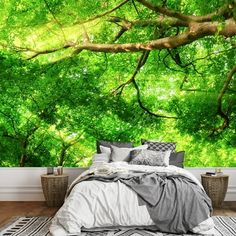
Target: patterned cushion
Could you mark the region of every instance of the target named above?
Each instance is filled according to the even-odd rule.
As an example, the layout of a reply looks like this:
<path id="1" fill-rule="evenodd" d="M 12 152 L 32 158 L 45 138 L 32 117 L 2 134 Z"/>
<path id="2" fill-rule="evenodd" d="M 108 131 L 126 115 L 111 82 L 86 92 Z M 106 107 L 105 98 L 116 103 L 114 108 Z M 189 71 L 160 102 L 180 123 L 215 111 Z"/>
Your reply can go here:
<path id="1" fill-rule="evenodd" d="M 179 151 L 181 152 L 171 153 L 169 163 L 169 165 L 173 165 L 181 168 L 184 168 L 184 158 L 185 152 L 183 151 Z"/>
<path id="2" fill-rule="evenodd" d="M 101 153 L 100 146 L 100 145 L 106 147 L 110 147 L 112 145 L 118 147 L 128 148 L 132 148 L 133 147 L 133 143 L 131 142 L 123 142 L 109 141 L 101 140 L 97 140 L 96 144 L 97 148 L 97 153 Z"/>
<path id="3" fill-rule="evenodd" d="M 165 142 L 149 141 L 144 141 L 144 144 L 148 144 L 148 148 L 149 150 L 160 151 L 164 152 L 170 150 L 172 151 L 170 152 L 175 152 L 176 147 L 176 143 L 172 142 Z"/>
<path id="4" fill-rule="evenodd" d="M 131 159 L 130 164 L 140 165 L 159 166 L 168 166 L 169 164 L 169 157 L 171 152 L 170 150 L 165 152 L 159 152 L 151 150 L 147 150 L 143 149 L 145 150 L 135 150 L 131 151 L 130 157 Z"/>

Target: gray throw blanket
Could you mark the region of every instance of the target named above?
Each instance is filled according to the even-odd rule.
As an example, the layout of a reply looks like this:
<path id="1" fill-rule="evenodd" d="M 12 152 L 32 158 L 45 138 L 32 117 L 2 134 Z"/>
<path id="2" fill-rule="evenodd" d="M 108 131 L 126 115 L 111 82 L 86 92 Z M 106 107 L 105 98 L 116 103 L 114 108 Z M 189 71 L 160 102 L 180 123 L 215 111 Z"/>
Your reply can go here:
<path id="1" fill-rule="evenodd" d="M 190 179 L 185 176 L 160 173 L 152 172 L 154 173 L 145 173 L 118 174 L 114 174 L 106 176 L 98 176 L 90 175 L 79 181 L 85 181 L 96 180 L 108 182 L 115 181 L 120 181 L 137 193 L 139 201 L 139 205 L 146 205 L 151 218 L 156 225 L 156 229 L 162 232 L 183 234 L 186 233 L 208 218 L 212 211 L 211 201 L 203 189 Z"/>

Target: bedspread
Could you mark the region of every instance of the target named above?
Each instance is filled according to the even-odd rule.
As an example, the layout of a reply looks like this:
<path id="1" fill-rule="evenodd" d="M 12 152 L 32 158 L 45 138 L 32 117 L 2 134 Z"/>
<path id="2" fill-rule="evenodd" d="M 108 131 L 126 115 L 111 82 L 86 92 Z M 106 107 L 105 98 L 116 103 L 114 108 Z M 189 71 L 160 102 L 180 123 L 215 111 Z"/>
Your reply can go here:
<path id="1" fill-rule="evenodd" d="M 62 207 L 55 216 L 51 229 L 52 235 L 67 235 L 65 234 L 59 234 L 58 230 L 72 233 L 80 236 L 81 228 L 86 229 L 103 227 L 151 226 L 155 226 L 159 230 L 165 232 L 180 233 L 184 233 L 190 230 L 202 230 L 201 224 L 206 231 L 212 228 L 213 224 L 209 217 L 212 209 L 210 201 L 198 180 L 187 171 L 176 167 L 155 167 L 128 165 L 119 163 L 101 166 L 98 168 L 92 168 L 81 175 L 71 186 L 69 190 L 70 194 Z"/>

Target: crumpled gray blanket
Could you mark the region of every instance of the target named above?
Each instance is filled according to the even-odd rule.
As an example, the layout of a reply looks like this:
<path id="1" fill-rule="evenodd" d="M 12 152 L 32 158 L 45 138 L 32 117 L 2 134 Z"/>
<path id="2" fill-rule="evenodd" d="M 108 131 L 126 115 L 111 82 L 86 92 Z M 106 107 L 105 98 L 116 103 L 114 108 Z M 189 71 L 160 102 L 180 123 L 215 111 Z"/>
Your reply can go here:
<path id="1" fill-rule="evenodd" d="M 183 234 L 188 232 L 200 223 L 209 218 L 212 212 L 212 208 L 211 201 L 203 189 L 190 179 L 185 176 L 162 173 L 146 173 L 140 172 L 140 173 L 134 172 L 136 173 L 123 174 L 117 173 L 106 176 L 100 176 L 90 175 L 82 179 L 78 182 L 96 180 L 108 182 L 115 181 L 120 181 L 132 189 L 137 193 L 140 205 L 146 205 L 151 218 L 156 226 L 156 230 L 163 232 L 172 233 Z"/>

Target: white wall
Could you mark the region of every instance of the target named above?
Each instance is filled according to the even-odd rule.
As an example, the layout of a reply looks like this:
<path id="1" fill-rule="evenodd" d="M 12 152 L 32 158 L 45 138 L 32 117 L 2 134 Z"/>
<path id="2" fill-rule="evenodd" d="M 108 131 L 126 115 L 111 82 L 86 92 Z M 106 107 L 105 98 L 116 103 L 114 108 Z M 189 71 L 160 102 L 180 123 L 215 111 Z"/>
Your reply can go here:
<path id="1" fill-rule="evenodd" d="M 0 168 L 0 201 L 44 201 L 44 198 L 41 186 L 41 180 L 40 176 L 47 173 L 47 168 L 39 167 L 25 167 L 23 168 L 17 167 L 15 168 Z M 64 173 L 69 175 L 69 184 L 81 173 L 87 168 L 64 168 Z"/>
<path id="2" fill-rule="evenodd" d="M 46 173 L 46 168 L 38 167 L 25 167 L 23 168 L 0 168 L 0 201 L 43 201 L 44 199 L 42 191 L 41 184 L 40 175 Z M 229 175 L 229 185 L 225 201 L 236 201 L 236 168 L 222 168 L 223 172 Z M 69 174 L 69 182 L 71 183 L 81 172 L 85 170 L 85 168 L 64 168 L 64 173 Z M 200 174 L 204 173 L 207 171 L 214 171 L 214 168 L 186 168 L 200 180 Z"/>
<path id="3" fill-rule="evenodd" d="M 221 168 L 224 174 L 229 175 L 229 180 L 228 189 L 226 195 L 225 201 L 236 201 L 236 168 Z M 215 168 L 185 168 L 188 170 L 193 174 L 201 181 L 201 177 L 200 175 L 205 173 L 208 172 L 214 172 L 215 170 Z"/>

